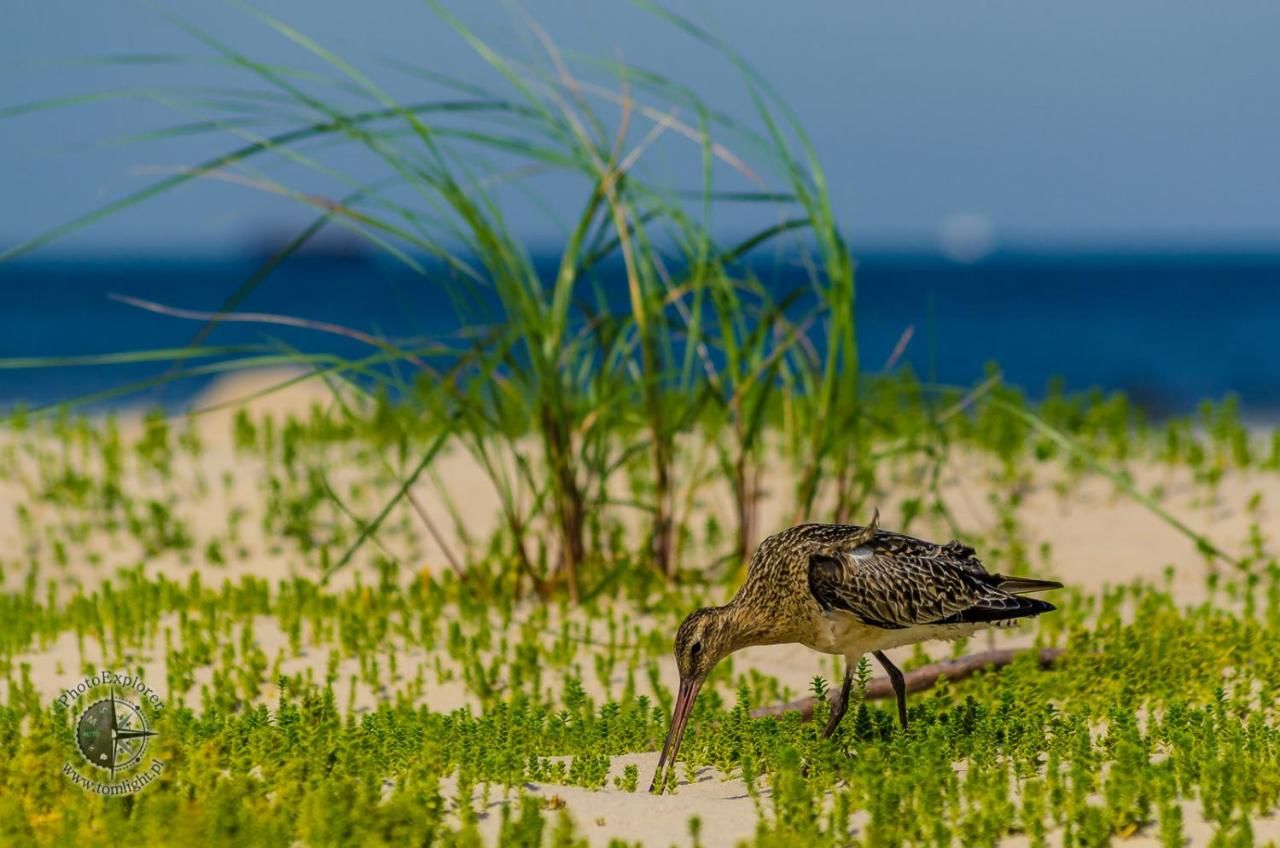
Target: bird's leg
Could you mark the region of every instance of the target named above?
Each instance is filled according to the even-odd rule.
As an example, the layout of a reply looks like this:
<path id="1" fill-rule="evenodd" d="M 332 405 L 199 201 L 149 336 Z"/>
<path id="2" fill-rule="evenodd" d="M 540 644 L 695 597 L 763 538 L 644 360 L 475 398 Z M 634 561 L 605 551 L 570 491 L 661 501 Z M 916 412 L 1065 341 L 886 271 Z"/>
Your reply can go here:
<path id="1" fill-rule="evenodd" d="M 901 726 L 905 730 L 907 726 L 906 695 L 904 678 L 902 673 L 883 651 L 876 651 L 872 653 L 885 670 L 889 678 L 897 699 L 898 715 Z"/>
<path id="2" fill-rule="evenodd" d="M 846 712 L 851 692 L 853 663 L 850 661 L 846 663 L 846 669 L 841 690 L 837 700 L 832 705 L 830 717 L 824 732 L 824 738 L 830 738 Z"/>

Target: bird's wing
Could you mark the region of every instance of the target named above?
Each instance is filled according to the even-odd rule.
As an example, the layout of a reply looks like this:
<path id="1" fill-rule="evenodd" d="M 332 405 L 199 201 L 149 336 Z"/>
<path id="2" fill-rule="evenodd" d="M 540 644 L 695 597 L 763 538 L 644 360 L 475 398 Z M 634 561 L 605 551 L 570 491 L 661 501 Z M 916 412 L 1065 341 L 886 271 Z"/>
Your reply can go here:
<path id="1" fill-rule="evenodd" d="M 974 555 L 972 549 L 955 542 L 939 546 L 910 537 L 881 532 L 868 539 L 865 534 L 851 535 L 852 544 L 831 544 L 810 556 L 808 585 L 822 609 L 848 611 L 865 624 L 888 629 L 900 629 L 916 625 L 992 621 L 1037 614 L 1054 608 L 1045 602 L 1010 594 L 998 588 L 1001 577 L 989 574 Z"/>

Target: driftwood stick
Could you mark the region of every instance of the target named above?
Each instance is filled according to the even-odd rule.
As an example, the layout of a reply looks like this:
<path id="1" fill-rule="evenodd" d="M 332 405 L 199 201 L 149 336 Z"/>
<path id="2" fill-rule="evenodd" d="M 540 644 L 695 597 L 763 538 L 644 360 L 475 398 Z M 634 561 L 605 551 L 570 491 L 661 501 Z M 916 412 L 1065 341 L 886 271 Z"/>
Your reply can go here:
<path id="1" fill-rule="evenodd" d="M 977 653 L 954 659 L 947 659 L 920 667 L 904 675 L 906 692 L 912 693 L 932 688 L 941 678 L 952 681 L 969 677 L 981 670 L 1000 668 L 1010 664 L 1021 651 L 1010 649 L 997 649 Z M 803 720 L 811 720 L 816 702 L 816 697 L 810 696 L 786 703 L 759 708 L 752 711 L 752 717 L 777 716 L 794 711 L 801 713 Z M 868 683 L 865 695 L 867 700 L 887 699 L 895 696 L 888 677 L 878 677 Z M 1042 668 L 1049 668 L 1064 654 L 1062 648 L 1043 648 L 1038 653 L 1038 662 Z M 827 697 L 834 697 L 836 693 L 834 689 Z"/>

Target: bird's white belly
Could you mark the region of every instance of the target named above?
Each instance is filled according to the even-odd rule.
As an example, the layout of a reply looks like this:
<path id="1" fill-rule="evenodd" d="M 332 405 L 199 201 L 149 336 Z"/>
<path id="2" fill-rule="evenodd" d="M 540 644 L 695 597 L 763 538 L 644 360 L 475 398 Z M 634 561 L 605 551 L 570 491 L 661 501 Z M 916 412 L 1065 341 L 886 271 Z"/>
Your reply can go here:
<path id="1" fill-rule="evenodd" d="M 969 636 L 988 627 L 988 623 L 971 624 L 921 625 L 897 629 L 889 629 L 867 626 L 848 613 L 834 612 L 823 617 L 827 626 L 810 647 L 821 652 L 849 657 L 855 657 L 874 651 L 885 650 L 932 640 L 952 640 Z"/>

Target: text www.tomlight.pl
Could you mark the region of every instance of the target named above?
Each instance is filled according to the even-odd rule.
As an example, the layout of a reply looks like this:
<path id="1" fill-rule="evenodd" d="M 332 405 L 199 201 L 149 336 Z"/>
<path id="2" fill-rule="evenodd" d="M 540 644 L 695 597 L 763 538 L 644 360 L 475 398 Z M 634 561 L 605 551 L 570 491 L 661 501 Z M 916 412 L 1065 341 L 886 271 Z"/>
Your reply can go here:
<path id="1" fill-rule="evenodd" d="M 157 759 L 153 759 L 149 769 L 145 772 L 112 784 L 104 784 L 80 774 L 70 763 L 64 764 L 63 774 L 68 777 L 76 784 L 92 792 L 106 796 L 131 794 L 138 792 L 151 782 L 163 771 L 165 764 Z"/>

